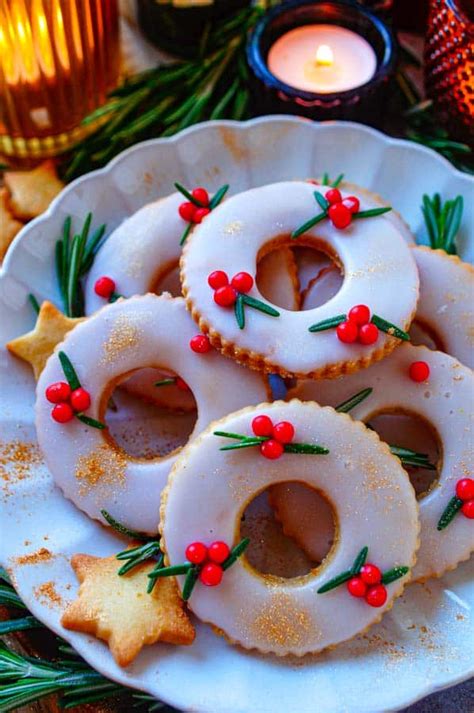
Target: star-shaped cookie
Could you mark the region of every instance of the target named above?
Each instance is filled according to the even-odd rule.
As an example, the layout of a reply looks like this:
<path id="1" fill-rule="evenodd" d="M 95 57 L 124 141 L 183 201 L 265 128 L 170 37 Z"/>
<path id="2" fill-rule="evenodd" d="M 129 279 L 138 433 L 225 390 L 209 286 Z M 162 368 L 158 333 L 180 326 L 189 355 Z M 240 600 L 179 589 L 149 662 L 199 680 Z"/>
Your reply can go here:
<path id="1" fill-rule="evenodd" d="M 117 663 L 123 667 L 129 665 L 145 645 L 160 641 L 178 645 L 190 645 L 195 639 L 195 630 L 184 609 L 174 577 L 165 577 L 158 580 L 151 594 L 147 594 L 148 574 L 153 568 L 154 562 L 142 563 L 127 574 L 119 577 L 117 573 L 119 564 L 115 556 L 104 558 L 78 554 L 72 557 L 71 563 L 80 582 L 79 596 L 64 612 L 61 622 L 65 628 L 91 634 L 106 641 Z"/>
<path id="2" fill-rule="evenodd" d="M 37 381 L 48 359 L 56 346 L 64 340 L 66 334 L 86 318 L 68 318 L 50 302 L 46 301 L 41 305 L 35 326 L 33 330 L 9 342 L 6 346 L 11 353 L 30 363 Z"/>
<path id="3" fill-rule="evenodd" d="M 36 217 L 46 210 L 51 202 L 65 186 L 58 178 L 54 162 L 50 159 L 45 161 L 33 170 L 25 171 L 5 171 L 4 176 L 4 181 L 11 194 L 11 207 L 16 218 L 27 220 Z"/>

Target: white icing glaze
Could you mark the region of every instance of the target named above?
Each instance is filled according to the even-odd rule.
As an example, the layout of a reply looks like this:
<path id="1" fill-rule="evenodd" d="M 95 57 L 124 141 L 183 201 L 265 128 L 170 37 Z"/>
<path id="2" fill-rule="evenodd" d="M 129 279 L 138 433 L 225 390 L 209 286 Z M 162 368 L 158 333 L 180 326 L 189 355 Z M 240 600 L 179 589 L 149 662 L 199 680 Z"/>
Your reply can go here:
<path id="1" fill-rule="evenodd" d="M 296 479 L 324 492 L 337 510 L 338 541 L 323 565 L 305 576 L 291 580 L 258 574 L 243 557 L 227 570 L 219 587 L 208 588 L 197 582 L 188 605 L 198 617 L 220 629 L 232 640 L 246 647 L 280 655 L 316 652 L 352 637 L 377 620 L 403 588 L 405 580 L 401 579 L 388 586 L 388 599 L 383 608 L 375 609 L 349 595 L 344 586 L 319 596 L 316 589 L 349 567 L 362 547 L 369 545 L 370 560 L 385 570 L 397 565 L 412 565 L 416 549 L 418 530 L 417 506 L 412 487 L 398 461 L 373 432 L 332 409 L 294 400 L 289 403 L 276 402 L 242 410 L 213 424 L 182 452 L 174 467 L 162 499 L 161 528 L 168 560 L 172 565 L 184 562 L 186 546 L 191 542 L 221 540 L 233 545 L 238 541 L 241 514 L 250 500 L 270 485 Z M 318 443 L 330 447 L 330 454 L 313 456 L 286 453 L 277 461 L 266 460 L 256 447 L 228 452 L 218 449 L 228 441 L 212 435 L 215 429 L 251 434 L 251 419 L 258 414 L 268 414 L 274 423 L 286 419 L 295 425 L 295 442 Z"/>
<path id="2" fill-rule="evenodd" d="M 262 401 L 267 393 L 262 377 L 224 358 L 215 350 L 203 355 L 192 352 L 187 344 L 197 330 L 185 307 L 183 299 L 167 296 L 146 295 L 116 302 L 108 306 L 70 332 L 60 347 L 72 361 L 83 387 L 92 395 L 92 405 L 86 414 L 101 421 L 110 386 L 126 374 L 138 368 L 151 367 L 173 370 L 183 378 L 194 394 L 198 408 L 198 415 L 192 438 L 206 427 L 208 423 L 231 410 Z M 71 500 L 91 517 L 102 520 L 100 510 L 104 508 L 130 528 L 148 532 L 157 531 L 160 494 L 178 452 L 150 460 L 133 459 L 111 443 L 104 432 L 87 426 L 76 419 L 65 424 L 56 423 L 50 416 L 52 405 L 45 399 L 45 389 L 51 383 L 65 380 L 56 351 L 49 359 L 37 385 L 36 424 L 39 445 L 56 483 Z"/>
<path id="3" fill-rule="evenodd" d="M 470 407 L 474 401 L 474 377 L 472 371 L 448 355 L 408 344 L 403 344 L 384 360 L 363 371 L 340 379 L 302 382 L 288 395 L 335 406 L 364 388 L 373 387 L 373 393 L 350 412 L 353 418 L 368 422 L 377 413 L 399 411 L 420 416 L 433 427 L 438 436 L 442 449 L 438 483 L 420 501 L 421 544 L 413 577 L 419 579 L 441 574 L 469 556 L 474 546 L 474 535 L 472 522 L 460 514 L 441 533 L 437 529 L 437 524 L 444 509 L 455 492 L 456 481 L 464 477 L 472 477 L 474 466 L 472 447 L 472 415 Z M 294 506 L 293 511 L 288 506 L 278 514 L 290 533 L 295 530 L 295 522 L 305 517 L 300 510 L 310 506 L 308 499 L 295 497 L 292 501 Z M 409 378 L 408 371 L 412 362 L 422 360 L 429 364 L 431 373 L 428 382 L 416 383 Z M 297 540 L 311 555 L 312 547 L 310 542 L 318 526 L 314 518 L 314 531 L 300 532 Z M 316 531 L 315 536 L 318 542 L 322 534 Z"/>
<path id="4" fill-rule="evenodd" d="M 241 270 L 254 274 L 259 251 L 269 242 L 280 238 L 286 243 L 291 232 L 320 211 L 312 193 L 319 187 L 303 182 L 283 182 L 247 191 L 229 199 L 215 210 L 194 232 L 191 239 L 185 247 L 181 261 L 181 275 L 187 302 L 201 328 L 210 332 L 211 340 L 226 353 L 244 361 L 250 353 L 250 364 L 283 374 L 328 374 L 341 369 L 341 364 L 352 370 L 366 365 L 393 347 L 396 340 L 381 333 L 376 345 L 344 344 L 336 338 L 334 330 L 313 334 L 307 330 L 311 324 L 347 311 L 356 304 L 364 303 L 384 319 L 403 328 L 409 325 L 418 297 L 418 276 L 413 256 L 402 236 L 384 216 L 355 221 L 345 230 L 336 230 L 328 220 L 324 220 L 297 241 L 303 243 L 324 244 L 339 257 L 344 269 L 344 282 L 338 294 L 323 306 L 310 311 L 296 312 L 280 309 L 280 317 L 274 318 L 252 309 L 247 309 L 246 329 L 239 330 L 232 310 L 216 306 L 207 279 L 212 270 L 224 270 L 230 277 Z M 265 301 L 255 285 L 250 294 Z M 361 209 L 367 208 L 362 198 Z"/>

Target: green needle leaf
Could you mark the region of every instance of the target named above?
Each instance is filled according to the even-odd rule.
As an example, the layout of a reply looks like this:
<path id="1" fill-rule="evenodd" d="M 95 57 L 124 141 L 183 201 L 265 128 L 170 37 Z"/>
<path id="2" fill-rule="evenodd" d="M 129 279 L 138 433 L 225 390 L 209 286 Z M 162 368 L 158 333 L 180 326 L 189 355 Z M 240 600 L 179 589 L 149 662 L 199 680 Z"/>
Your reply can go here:
<path id="1" fill-rule="evenodd" d="M 301 226 L 294 231 L 291 235 L 291 239 L 296 239 L 301 235 L 308 231 L 318 223 L 325 219 L 327 216 L 326 211 L 320 214 L 309 220 Z"/>
<path id="2" fill-rule="evenodd" d="M 38 315 L 40 310 L 40 306 L 35 296 L 31 293 L 28 295 L 28 299 L 36 314 L 37 315 Z"/>
<path id="3" fill-rule="evenodd" d="M 351 397 L 337 406 L 336 405 L 335 410 L 341 413 L 346 413 L 350 411 L 363 401 L 374 391 L 369 387 L 362 390 L 355 394 Z"/>
<path id="4" fill-rule="evenodd" d="M 395 325 L 387 321 L 375 314 L 372 314 L 371 322 L 377 326 L 380 330 L 392 336 L 404 341 L 410 341 L 410 337 L 408 333 L 402 330 Z"/>
<path id="5" fill-rule="evenodd" d="M 184 245 L 185 242 L 191 231 L 193 226 L 193 222 L 189 222 L 184 231 L 181 237 L 179 242 L 180 246 Z"/>
<path id="6" fill-rule="evenodd" d="M 336 577 L 330 580 L 325 584 L 318 589 L 316 593 L 321 594 L 328 592 L 346 582 L 352 577 L 352 570 L 347 570 Z"/>
<path id="7" fill-rule="evenodd" d="M 249 306 L 270 316 L 275 317 L 279 317 L 280 313 L 275 309 L 269 305 L 246 294 L 243 294 L 238 296 L 242 298 L 243 303 Z"/>
<path id="8" fill-rule="evenodd" d="M 333 188 L 337 188 L 340 184 L 342 181 L 344 177 L 344 174 L 342 173 L 338 175 L 338 176 L 335 180 L 331 185 Z"/>
<path id="9" fill-rule="evenodd" d="M 392 210 L 392 208 L 388 206 L 386 207 L 376 208 L 358 212 L 353 214 L 353 219 L 362 219 L 366 218 L 379 216 L 384 214 Z"/>
<path id="10" fill-rule="evenodd" d="M 81 387 L 81 384 L 78 377 L 76 372 L 70 360 L 64 351 L 59 351 L 58 356 L 66 379 L 70 387 L 73 391 Z"/>
<path id="11" fill-rule="evenodd" d="M 243 538 L 231 551 L 227 559 L 222 563 L 222 569 L 225 571 L 234 564 L 237 559 L 242 555 L 250 543 L 250 538 Z"/>
<path id="12" fill-rule="evenodd" d="M 2 636 L 15 632 L 38 628 L 42 628 L 43 624 L 36 619 L 36 618 L 32 616 L 28 616 L 22 618 L 9 620 L 0 622 L 0 636 Z"/>
<path id="13" fill-rule="evenodd" d="M 266 440 L 269 440 L 266 438 L 261 438 L 258 437 L 254 438 L 248 438 L 244 439 L 238 443 L 235 443 L 230 445 L 224 446 L 219 449 L 221 451 L 227 451 L 240 449 L 259 445 Z"/>
<path id="14" fill-rule="evenodd" d="M 107 429 L 107 425 L 95 419 L 85 415 L 82 413 L 77 413 L 75 414 L 79 421 L 90 427 L 101 430 Z"/>
<path id="15" fill-rule="evenodd" d="M 410 568 L 406 566 L 399 566 L 391 569 L 382 574 L 381 582 L 385 585 L 389 584 L 395 581 L 404 576 L 409 572 Z"/>
<path id="16" fill-rule="evenodd" d="M 114 518 L 112 516 L 109 512 L 102 508 L 101 513 L 102 515 L 109 525 L 120 534 L 130 538 L 135 539 L 142 541 L 147 541 L 151 539 L 149 535 L 130 529 L 123 525 Z"/>
<path id="17" fill-rule="evenodd" d="M 209 206 L 210 210 L 212 210 L 220 204 L 223 199 L 229 188 L 229 184 L 225 184 L 217 191 L 210 201 Z"/>
<path id="18" fill-rule="evenodd" d="M 177 378 L 173 377 L 169 377 L 171 378 L 166 378 L 154 383 L 154 386 L 157 387 L 166 386 L 175 384 Z"/>
<path id="19" fill-rule="evenodd" d="M 199 576 L 199 572 L 197 568 L 191 565 L 187 573 L 182 592 L 182 597 L 183 601 L 187 601 L 190 597 Z"/>
<path id="20" fill-rule="evenodd" d="M 331 329 L 336 328 L 340 324 L 346 320 L 346 314 L 341 314 L 334 317 L 326 319 L 312 325 L 308 329 L 308 331 L 314 333 Z"/>
<path id="21" fill-rule="evenodd" d="M 316 444 L 296 443 L 290 443 L 284 445 L 284 451 L 288 453 L 314 455 L 321 455 L 327 454 L 331 451 L 325 447 Z"/>
<path id="22" fill-rule="evenodd" d="M 317 191 L 315 191 L 313 195 L 321 208 L 326 213 L 328 209 L 330 204 L 329 203 L 323 195 Z"/>
<path id="23" fill-rule="evenodd" d="M 177 190 L 193 204 L 198 207 L 206 207 L 204 203 L 195 198 L 186 188 L 179 183 L 175 181 L 174 185 Z"/>
<path id="24" fill-rule="evenodd" d="M 437 530 L 440 531 L 446 528 L 451 522 L 462 507 L 463 501 L 455 496 L 451 498 L 451 499 L 443 512 L 437 525 Z"/>
<path id="25" fill-rule="evenodd" d="M 355 576 L 358 575 L 362 567 L 365 563 L 367 558 L 368 552 L 368 546 L 364 546 L 358 554 L 354 561 L 353 565 L 351 569 L 351 576 Z"/>
<path id="26" fill-rule="evenodd" d="M 244 329 L 245 325 L 245 316 L 243 296 L 242 294 L 239 294 L 235 303 L 234 308 L 235 315 L 237 323 L 240 329 Z"/>
<path id="27" fill-rule="evenodd" d="M 185 563 L 183 564 L 159 568 L 158 571 L 149 574 L 148 577 L 151 578 L 158 578 L 186 574 L 195 567 L 189 563 Z"/>

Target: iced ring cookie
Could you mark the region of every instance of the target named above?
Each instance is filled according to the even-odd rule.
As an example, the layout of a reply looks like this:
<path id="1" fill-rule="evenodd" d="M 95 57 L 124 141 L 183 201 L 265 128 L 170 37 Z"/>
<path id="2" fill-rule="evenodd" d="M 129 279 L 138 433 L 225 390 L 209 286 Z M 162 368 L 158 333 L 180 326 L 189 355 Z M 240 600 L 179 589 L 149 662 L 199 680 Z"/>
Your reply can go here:
<path id="1" fill-rule="evenodd" d="M 397 344 L 397 338 L 383 334 L 372 344 L 345 343 L 336 339 L 334 331 L 309 331 L 315 324 L 348 313 L 351 308 L 360 303 L 369 304 L 374 313 L 403 330 L 408 328 L 414 314 L 418 297 L 418 278 L 415 261 L 403 237 L 383 215 L 354 220 L 343 230 L 326 218 L 321 219 L 322 208 L 314 196 L 323 192 L 320 187 L 303 182 L 284 182 L 257 188 L 234 196 L 221 205 L 194 231 L 192 239 L 185 247 L 181 260 L 181 277 L 188 308 L 203 332 L 208 333 L 212 343 L 224 353 L 249 366 L 282 375 L 335 376 L 365 367 L 389 353 Z M 270 245 L 313 245 L 331 255 L 344 269 L 344 283 L 336 296 L 326 304 L 306 312 L 291 312 L 267 303 L 253 282 L 259 254 Z M 312 227 L 305 227 L 317 217 L 319 222 Z M 365 208 L 363 198 L 359 206 L 361 213 Z"/>
<path id="2" fill-rule="evenodd" d="M 376 434 L 332 409 L 293 400 L 289 403 L 277 402 L 244 409 L 213 424 L 182 452 L 174 467 L 162 498 L 160 529 L 169 565 L 181 564 L 189 543 L 218 541 L 230 545 L 238 541 L 241 516 L 250 501 L 269 486 L 294 478 L 325 494 L 335 508 L 337 523 L 337 541 L 321 566 L 300 577 L 289 579 L 259 573 L 242 557 L 223 573 L 220 585 L 213 587 L 197 583 L 187 604 L 198 617 L 246 648 L 283 655 L 317 652 L 351 638 L 375 622 L 401 592 L 414 562 L 418 539 L 417 502 L 405 472 Z M 281 438 L 287 449 L 298 444 L 327 446 L 329 453 L 314 455 L 284 451 L 278 459 L 265 458 L 260 445 L 231 450 L 221 450 L 233 441 L 214 432 L 253 435 L 257 417 L 265 417 L 273 423 L 273 438 Z M 361 598 L 350 596 L 347 582 L 332 589 L 331 580 L 356 565 L 354 561 L 368 545 L 368 561 L 385 573 L 397 568 L 397 579 L 378 590 L 378 601 L 374 593 Z M 179 577 L 182 588 L 185 578 Z"/>
<path id="3" fill-rule="evenodd" d="M 440 451 L 437 480 L 419 501 L 421 530 L 420 534 L 421 542 L 413 577 L 418 580 L 441 575 L 469 557 L 474 545 L 473 522 L 468 518 L 474 516 L 474 505 L 459 511 L 448 525 L 438 529 L 445 509 L 455 495 L 458 482 L 473 477 L 474 463 L 472 448 L 472 406 L 474 402 L 474 377 L 472 371 L 444 353 L 432 351 L 423 346 L 404 344 L 386 359 L 359 373 L 336 380 L 304 381 L 289 394 L 305 400 L 316 400 L 320 403 L 336 406 L 364 388 L 373 388 L 372 394 L 351 410 L 352 417 L 367 423 L 378 414 L 399 412 L 420 417 L 432 426 L 439 439 Z M 315 504 L 305 492 L 288 494 L 289 484 L 286 489 L 272 491 L 272 499 L 286 532 L 297 537 L 298 541 L 310 556 L 315 556 L 327 539 L 329 530 L 324 520 L 319 520 L 314 508 Z M 305 530 L 299 526 L 302 520 L 309 525 Z"/>
<path id="4" fill-rule="evenodd" d="M 213 350 L 201 355 L 190 351 L 189 342 L 195 331 L 195 326 L 187 312 L 182 298 L 172 298 L 168 295 L 147 295 L 119 301 L 103 309 L 73 330 L 50 358 L 37 385 L 36 424 L 39 445 L 56 483 L 71 500 L 91 517 L 102 520 L 101 509 L 105 510 L 132 529 L 153 533 L 157 530 L 160 493 L 176 458 L 177 451 L 149 460 L 131 458 L 115 444 L 105 430 L 89 426 L 76 418 L 63 423 L 55 421 L 52 416 L 53 404 L 49 402 L 57 398 L 65 415 L 72 396 L 65 394 L 47 397 L 47 389 L 53 384 L 67 381 L 59 356 L 65 354 L 75 369 L 81 386 L 89 394 L 90 404 L 78 403 L 76 411 L 84 411 L 86 417 L 102 421 L 109 397 L 118 382 L 137 368 L 152 367 L 172 370 L 185 380 L 194 394 L 198 409 L 197 420 L 191 439 L 211 422 L 229 411 L 266 398 L 267 392 L 261 376 L 240 367 Z"/>

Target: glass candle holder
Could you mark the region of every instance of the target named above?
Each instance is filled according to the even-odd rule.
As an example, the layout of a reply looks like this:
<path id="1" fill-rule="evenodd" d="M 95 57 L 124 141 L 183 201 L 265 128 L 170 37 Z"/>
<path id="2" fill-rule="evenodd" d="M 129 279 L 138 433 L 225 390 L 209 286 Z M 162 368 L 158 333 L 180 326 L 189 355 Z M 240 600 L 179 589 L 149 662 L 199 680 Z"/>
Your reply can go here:
<path id="1" fill-rule="evenodd" d="M 474 3 L 470 0 L 431 0 L 425 46 L 425 85 L 428 96 L 432 99 L 439 118 L 447 127 L 454 136 L 474 145 Z"/>
<path id="2" fill-rule="evenodd" d="M 105 101 L 107 94 L 116 84 L 119 69 L 118 13 L 116 0 L 0 0 L 0 153 L 17 158 L 39 159 L 62 152 L 93 130 L 96 126 L 81 126 L 81 120 Z"/>
<path id="3" fill-rule="evenodd" d="M 385 104 L 385 96 L 396 65 L 396 43 L 392 32 L 382 20 L 362 6 L 349 0 L 330 0 L 319 2 L 311 0 L 290 0 L 266 13 L 256 26 L 249 40 L 247 54 L 251 72 L 254 107 L 256 113 L 280 113 L 295 114 L 319 120 L 336 119 L 353 120 L 375 125 L 380 124 Z M 334 38 L 345 61 L 341 74 L 348 74 L 348 89 L 331 91 L 331 82 L 320 82 L 324 90 L 310 91 L 288 81 L 282 81 L 269 69 L 269 56 L 278 41 L 292 31 L 306 26 L 334 26 L 333 34 L 341 36 Z M 358 59 L 356 48 L 361 41 L 373 57 L 373 71 L 369 77 L 361 71 L 364 63 Z M 322 46 L 311 51 L 310 62 L 326 64 L 325 57 L 320 57 Z M 295 53 L 299 48 L 294 45 L 288 51 L 286 61 L 295 63 Z M 323 79 L 325 69 L 316 67 L 312 74 Z M 354 51 L 352 59 L 347 51 L 352 44 Z M 334 88 L 344 83 L 334 81 Z"/>

